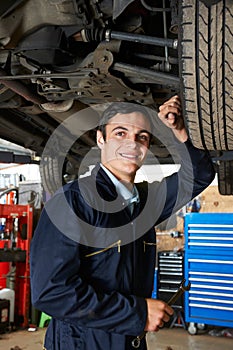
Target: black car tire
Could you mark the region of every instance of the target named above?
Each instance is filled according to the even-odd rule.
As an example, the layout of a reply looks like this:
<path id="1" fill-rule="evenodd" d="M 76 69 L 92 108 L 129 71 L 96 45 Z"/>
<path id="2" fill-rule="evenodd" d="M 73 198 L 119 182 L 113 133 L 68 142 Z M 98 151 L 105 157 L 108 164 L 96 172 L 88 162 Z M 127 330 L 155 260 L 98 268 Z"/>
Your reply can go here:
<path id="1" fill-rule="evenodd" d="M 217 166 L 218 178 L 218 183 L 219 193 L 222 195 L 232 195 L 233 193 L 233 181 L 232 177 L 233 171 L 233 161 L 220 161 Z"/>
<path id="2" fill-rule="evenodd" d="M 60 159 L 55 157 L 53 158 L 49 156 L 44 156 L 40 164 L 40 172 L 42 184 L 44 191 L 50 194 L 53 194 L 57 189 L 63 185 L 62 177 L 63 167 L 62 162 L 58 161 Z"/>
<path id="3" fill-rule="evenodd" d="M 183 107 L 185 111 L 185 117 L 192 141 L 195 146 L 199 148 L 206 148 L 209 150 L 233 150 L 233 99 L 232 95 L 233 83 L 233 51 L 232 47 L 233 37 L 233 1 L 229 0 L 214 2 L 207 7 L 204 2 L 196 0 L 182 0 L 180 3 L 180 45 L 179 49 L 181 70 Z"/>

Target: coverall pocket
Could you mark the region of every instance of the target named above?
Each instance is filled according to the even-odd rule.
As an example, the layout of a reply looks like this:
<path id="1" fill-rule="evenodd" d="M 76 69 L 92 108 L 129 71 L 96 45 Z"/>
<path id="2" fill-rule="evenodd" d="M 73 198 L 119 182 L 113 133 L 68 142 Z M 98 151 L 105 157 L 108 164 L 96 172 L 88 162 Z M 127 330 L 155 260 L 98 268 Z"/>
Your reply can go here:
<path id="1" fill-rule="evenodd" d="M 155 249 L 157 244 L 154 242 L 149 242 L 144 240 L 143 243 L 143 250 L 145 254 L 147 251 L 147 249 L 151 249 L 149 248 Z"/>
<path id="2" fill-rule="evenodd" d="M 101 254 L 108 252 L 114 252 L 117 248 L 117 252 L 120 253 L 120 250 L 121 240 L 119 240 L 106 247 L 102 249 L 94 249 L 86 254 L 85 257 L 86 258 L 92 257 Z"/>
<path id="3" fill-rule="evenodd" d="M 117 289 L 123 288 L 123 275 L 121 265 L 121 260 L 122 256 L 121 251 L 120 240 L 115 242 L 107 247 L 102 249 L 93 248 L 89 247 L 85 252 L 81 267 L 82 275 L 85 276 L 85 280 L 93 286 L 97 290 L 108 292 Z M 89 276 L 91 277 L 89 281 Z"/>

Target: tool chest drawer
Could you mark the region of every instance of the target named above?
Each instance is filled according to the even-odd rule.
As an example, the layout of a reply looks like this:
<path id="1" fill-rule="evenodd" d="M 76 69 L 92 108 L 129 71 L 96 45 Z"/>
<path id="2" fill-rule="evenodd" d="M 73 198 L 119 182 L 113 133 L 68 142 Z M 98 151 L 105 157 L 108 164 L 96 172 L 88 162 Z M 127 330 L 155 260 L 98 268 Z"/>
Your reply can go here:
<path id="1" fill-rule="evenodd" d="M 191 213 L 186 215 L 185 220 L 185 248 L 184 267 L 185 277 L 191 284 L 191 288 L 189 292 L 185 293 L 185 322 L 208 324 L 222 326 L 233 327 L 233 214 L 225 214 L 217 213 L 213 214 L 201 213 Z"/>
<path id="2" fill-rule="evenodd" d="M 179 287 L 184 275 L 183 268 L 183 252 L 166 251 L 158 252 L 158 298 L 167 302 L 175 293 Z M 179 299 L 176 303 L 176 305 L 182 305 L 184 300 Z"/>
<path id="3" fill-rule="evenodd" d="M 220 253 L 232 256 L 233 254 L 233 214 L 221 213 L 191 213 L 185 215 L 185 252 L 188 253 L 190 252 L 200 254 L 208 254 L 217 256 Z"/>

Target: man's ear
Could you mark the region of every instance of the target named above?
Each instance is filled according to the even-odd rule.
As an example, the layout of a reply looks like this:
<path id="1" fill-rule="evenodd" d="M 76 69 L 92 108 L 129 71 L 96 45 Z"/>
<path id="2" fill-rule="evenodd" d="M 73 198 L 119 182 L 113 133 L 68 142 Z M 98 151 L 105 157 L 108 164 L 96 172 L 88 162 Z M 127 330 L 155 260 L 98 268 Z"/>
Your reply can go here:
<path id="1" fill-rule="evenodd" d="M 97 144 L 100 149 L 102 149 L 105 142 L 104 141 L 103 135 L 101 131 L 99 130 L 97 130 L 96 139 Z"/>

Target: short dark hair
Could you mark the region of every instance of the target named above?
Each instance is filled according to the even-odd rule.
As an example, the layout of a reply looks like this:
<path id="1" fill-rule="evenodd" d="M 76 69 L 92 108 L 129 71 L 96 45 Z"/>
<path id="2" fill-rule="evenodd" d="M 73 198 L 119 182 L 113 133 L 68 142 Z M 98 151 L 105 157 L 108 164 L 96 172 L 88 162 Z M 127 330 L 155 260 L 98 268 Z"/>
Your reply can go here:
<path id="1" fill-rule="evenodd" d="M 151 128 L 151 132 L 153 129 L 152 117 L 150 114 L 147 108 L 141 105 L 133 103 L 125 102 L 113 102 L 107 107 L 103 113 L 98 126 L 98 130 L 102 132 L 104 140 L 106 139 L 106 126 L 111 118 L 113 118 L 116 114 L 120 113 L 121 114 L 127 114 L 135 112 L 138 112 L 142 114 L 149 120 Z M 151 133 L 150 132 L 151 137 L 150 138 L 152 137 Z"/>

